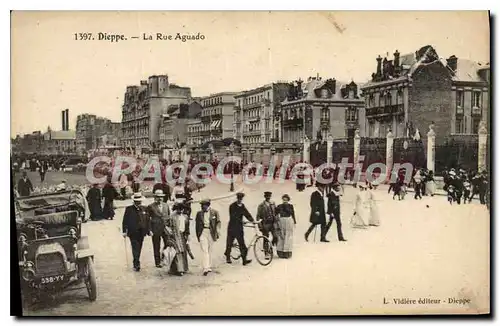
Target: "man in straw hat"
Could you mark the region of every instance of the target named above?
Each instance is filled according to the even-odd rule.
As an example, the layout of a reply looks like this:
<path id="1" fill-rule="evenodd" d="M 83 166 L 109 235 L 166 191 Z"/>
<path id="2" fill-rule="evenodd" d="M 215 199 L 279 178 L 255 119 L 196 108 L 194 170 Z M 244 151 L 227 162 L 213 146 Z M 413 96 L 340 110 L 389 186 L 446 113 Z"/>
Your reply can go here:
<path id="1" fill-rule="evenodd" d="M 149 216 L 150 226 L 150 230 L 152 233 L 152 238 L 154 258 L 156 267 L 161 268 L 161 263 L 160 248 L 161 240 L 163 239 L 164 248 L 166 247 L 167 241 L 165 230 L 165 222 L 170 215 L 170 210 L 168 204 L 163 201 L 166 195 L 164 193 L 161 189 L 157 189 L 154 193 L 154 202 L 147 207 L 147 212 Z"/>
<path id="2" fill-rule="evenodd" d="M 219 239 L 221 222 L 218 211 L 210 207 L 211 203 L 209 199 L 205 199 L 201 201 L 200 200 L 201 210 L 197 212 L 195 220 L 196 228 L 196 235 L 201 247 L 203 255 L 202 257 L 203 275 L 205 276 L 212 271 L 211 266 L 211 262 L 213 243 Z"/>
<path id="3" fill-rule="evenodd" d="M 129 237 L 132 249 L 133 261 L 133 266 L 135 271 L 140 271 L 140 254 L 141 254 L 144 237 L 151 234 L 149 227 L 149 218 L 145 208 L 142 205 L 144 198 L 141 193 L 134 193 L 132 198 L 133 202 L 133 205 L 126 207 L 123 218 L 122 227 L 123 237 Z"/>

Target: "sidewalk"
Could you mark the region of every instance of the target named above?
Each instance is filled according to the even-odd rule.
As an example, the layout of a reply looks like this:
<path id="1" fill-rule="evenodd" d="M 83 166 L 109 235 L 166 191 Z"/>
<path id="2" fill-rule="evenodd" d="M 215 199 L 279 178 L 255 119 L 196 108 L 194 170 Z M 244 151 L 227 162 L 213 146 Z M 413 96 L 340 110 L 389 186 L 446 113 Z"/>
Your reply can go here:
<path id="1" fill-rule="evenodd" d="M 236 193 L 244 191 L 243 184 L 240 177 L 236 175 L 234 177 L 234 191 L 230 193 L 230 184 L 221 183 L 221 182 L 214 180 L 207 184 L 199 192 L 195 190 L 192 194 L 193 199 L 192 203 L 199 203 L 203 199 L 210 199 L 211 201 L 215 201 L 232 197 L 236 195 Z M 115 208 L 123 208 L 129 206 L 133 203 L 131 199 L 124 200 L 115 200 Z M 151 193 L 143 192 L 143 196 L 146 197 L 146 201 L 148 202 L 152 201 L 153 198 Z M 226 178 L 230 179 L 230 176 L 226 176 Z"/>

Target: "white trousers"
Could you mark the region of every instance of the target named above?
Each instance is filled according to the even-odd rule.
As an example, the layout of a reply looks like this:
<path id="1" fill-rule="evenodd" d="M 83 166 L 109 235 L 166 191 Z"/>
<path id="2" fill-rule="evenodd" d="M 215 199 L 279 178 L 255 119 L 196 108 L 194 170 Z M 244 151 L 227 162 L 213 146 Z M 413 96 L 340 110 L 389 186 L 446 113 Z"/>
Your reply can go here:
<path id="1" fill-rule="evenodd" d="M 211 258 L 212 254 L 213 240 L 210 234 L 210 230 L 208 229 L 204 229 L 200 237 L 200 244 L 202 252 L 202 262 L 203 272 L 210 271 L 211 271 Z"/>

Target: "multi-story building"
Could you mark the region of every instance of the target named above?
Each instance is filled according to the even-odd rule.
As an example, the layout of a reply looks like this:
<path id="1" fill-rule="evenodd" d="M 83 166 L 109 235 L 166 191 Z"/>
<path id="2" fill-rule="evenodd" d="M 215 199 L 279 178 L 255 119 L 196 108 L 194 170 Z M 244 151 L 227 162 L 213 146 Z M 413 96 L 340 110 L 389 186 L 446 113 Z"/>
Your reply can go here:
<path id="1" fill-rule="evenodd" d="M 47 132 L 43 134 L 43 140 L 40 152 L 45 155 L 62 155 L 75 154 L 77 153 L 76 140 L 76 135 L 75 130 L 66 130 L 54 131 L 48 128 Z"/>
<path id="2" fill-rule="evenodd" d="M 202 144 L 209 141 L 216 140 L 221 140 L 233 137 L 234 115 L 233 111 L 235 104 L 234 96 L 238 93 L 230 92 L 223 92 L 200 98 L 202 109 L 198 119 L 195 119 L 189 122 L 187 129 L 187 144 Z"/>
<path id="3" fill-rule="evenodd" d="M 189 103 L 191 99 L 191 90 L 187 87 L 181 87 L 169 82 L 167 74 L 158 76 L 151 76 L 146 80 L 141 81 L 139 86 L 127 86 L 124 98 L 124 103 L 122 107 L 122 127 L 121 142 L 122 146 L 134 148 L 137 152 L 144 148 L 152 148 L 153 143 L 159 142 L 159 127 L 162 114 L 167 113 L 169 105 L 179 105 L 182 103 Z"/>
<path id="4" fill-rule="evenodd" d="M 202 107 L 197 101 L 192 101 L 190 104 L 170 105 L 166 113 L 163 114 L 160 121 L 159 130 L 159 136 L 158 147 L 164 149 L 177 147 L 188 142 L 188 121 L 189 121 L 201 113 Z"/>
<path id="5" fill-rule="evenodd" d="M 279 103 L 285 99 L 288 91 L 289 83 L 280 81 L 275 83 L 268 84 L 257 88 L 238 93 L 234 96 L 236 103 L 234 110 L 234 137 L 244 143 L 261 143 L 278 142 L 282 141 L 281 129 L 281 122 L 279 110 L 277 110 Z"/>
<path id="6" fill-rule="evenodd" d="M 78 153 L 83 154 L 90 150 L 94 150 L 101 146 L 108 145 L 118 146 L 119 144 L 120 123 L 113 122 L 109 119 L 90 114 L 82 114 L 77 116 L 76 131 L 76 144 Z"/>
<path id="7" fill-rule="evenodd" d="M 458 58 L 454 55 L 445 60 L 440 59 L 434 48 L 428 45 L 413 53 L 402 55 L 396 50 L 392 61 L 378 56 L 376 72 L 372 74 L 372 80 L 368 83 L 361 87 L 365 101 L 365 109 L 360 112 L 360 135 L 371 137 L 385 137 L 389 129 L 397 137 L 405 137 L 412 136 L 417 130 L 424 135 L 427 131 L 429 126 L 433 123 L 438 140 L 451 134 L 477 134 L 480 120 L 487 120 L 489 108 L 489 64 L 481 65 L 472 61 Z"/>
<path id="8" fill-rule="evenodd" d="M 35 131 L 30 134 L 26 134 L 21 137 L 19 135 L 14 139 L 13 146 L 15 143 L 15 147 L 13 147 L 13 152 L 16 153 L 34 154 L 42 152 L 41 151 L 44 138 L 40 131 Z"/>
<path id="9" fill-rule="evenodd" d="M 359 97 L 358 87 L 353 81 L 348 84 L 339 83 L 333 78 L 324 80 L 320 76 L 308 78 L 307 83 L 300 80 L 290 84 L 286 99 L 280 103 L 282 126 L 283 142 L 300 143 L 306 136 L 311 140 L 320 134 L 324 140 L 330 135 L 336 138 L 353 138 L 356 130 L 359 126 L 358 112 L 364 105 L 364 101 Z"/>

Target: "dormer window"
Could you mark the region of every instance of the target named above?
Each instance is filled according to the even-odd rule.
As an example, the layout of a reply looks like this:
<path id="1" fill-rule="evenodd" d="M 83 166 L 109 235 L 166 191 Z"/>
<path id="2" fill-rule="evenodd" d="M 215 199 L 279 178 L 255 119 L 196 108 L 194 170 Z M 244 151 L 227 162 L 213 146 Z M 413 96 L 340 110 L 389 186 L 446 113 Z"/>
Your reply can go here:
<path id="1" fill-rule="evenodd" d="M 321 91 L 321 98 L 329 98 L 329 93 L 328 89 L 324 88 Z"/>

